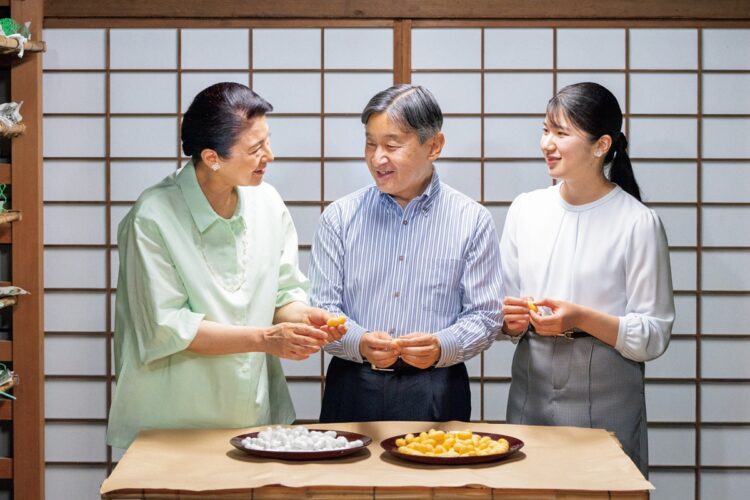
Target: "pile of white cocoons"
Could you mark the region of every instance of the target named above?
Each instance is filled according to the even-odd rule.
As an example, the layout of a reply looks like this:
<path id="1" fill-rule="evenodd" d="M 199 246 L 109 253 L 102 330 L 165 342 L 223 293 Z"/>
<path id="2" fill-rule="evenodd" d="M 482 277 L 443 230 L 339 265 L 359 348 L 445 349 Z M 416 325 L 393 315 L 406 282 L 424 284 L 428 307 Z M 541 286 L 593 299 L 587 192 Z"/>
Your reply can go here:
<path id="1" fill-rule="evenodd" d="M 359 447 L 363 446 L 363 442 L 359 440 L 348 441 L 344 436 L 337 436 L 336 431 L 311 431 L 302 425 L 294 428 L 270 427 L 258 433 L 256 438 L 248 437 L 243 439 L 241 443 L 247 449 L 274 451 L 306 452 L 319 451 L 328 451 Z"/>

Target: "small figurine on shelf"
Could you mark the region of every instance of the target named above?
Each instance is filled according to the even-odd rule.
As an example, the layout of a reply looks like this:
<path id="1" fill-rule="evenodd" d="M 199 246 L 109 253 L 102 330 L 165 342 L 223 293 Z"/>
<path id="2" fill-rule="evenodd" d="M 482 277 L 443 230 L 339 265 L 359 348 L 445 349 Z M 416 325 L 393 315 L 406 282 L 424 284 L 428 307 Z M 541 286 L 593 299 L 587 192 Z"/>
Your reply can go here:
<path id="1" fill-rule="evenodd" d="M 7 202 L 7 197 L 5 194 L 6 186 L 7 188 L 6 184 L 0 184 L 0 214 L 1 214 L 7 211 L 6 206 L 5 206 Z"/>
<path id="2" fill-rule="evenodd" d="M 25 130 L 25 126 L 21 122 L 23 118 L 20 113 L 21 106 L 23 105 L 23 101 L 19 102 L 21 103 L 11 102 L 0 104 L 0 133 L 3 135 L 13 137 L 22 134 Z"/>
<path id="3" fill-rule="evenodd" d="M 18 57 L 22 58 L 24 54 L 24 46 L 25 42 L 31 39 L 30 28 L 30 21 L 25 23 L 22 25 L 20 24 L 12 18 L 2 18 L 0 21 L 0 28 L 3 32 L 1 34 L 8 38 L 16 39 L 18 43 Z"/>
<path id="4" fill-rule="evenodd" d="M 0 363 L 0 396 L 13 400 L 17 399 L 13 395 L 7 392 L 10 389 L 16 385 L 20 382 L 19 378 L 13 371 L 8 369 L 4 363 Z"/>

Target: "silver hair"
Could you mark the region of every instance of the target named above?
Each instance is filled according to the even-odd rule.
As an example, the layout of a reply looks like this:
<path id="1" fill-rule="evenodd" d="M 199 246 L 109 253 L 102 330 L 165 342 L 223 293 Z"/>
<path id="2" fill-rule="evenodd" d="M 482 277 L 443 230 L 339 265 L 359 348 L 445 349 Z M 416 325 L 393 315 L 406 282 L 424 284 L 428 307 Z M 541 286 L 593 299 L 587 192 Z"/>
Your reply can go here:
<path id="1" fill-rule="evenodd" d="M 424 87 L 405 84 L 399 84 L 391 87 L 376 94 L 368 103 L 361 115 L 361 122 L 366 125 L 370 117 L 377 113 L 386 112 L 388 117 L 403 130 L 416 133 L 421 144 L 441 131 L 443 120 L 442 112 L 433 94 Z"/>

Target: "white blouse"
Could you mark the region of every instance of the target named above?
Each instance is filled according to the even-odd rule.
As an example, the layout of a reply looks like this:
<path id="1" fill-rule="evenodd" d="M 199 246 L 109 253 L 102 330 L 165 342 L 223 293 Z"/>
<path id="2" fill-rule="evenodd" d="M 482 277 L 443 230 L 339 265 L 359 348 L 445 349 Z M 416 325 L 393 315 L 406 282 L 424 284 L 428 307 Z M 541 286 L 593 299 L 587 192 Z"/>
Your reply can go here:
<path id="1" fill-rule="evenodd" d="M 609 193 L 596 201 L 582 205 L 572 205 L 564 201 L 559 193 L 561 184 L 522 194 L 515 199 L 508 212 L 501 241 L 503 279 L 507 295 L 517 297 L 530 296 L 537 300 L 548 298 L 577 303 L 619 317 L 619 330 L 615 348 L 623 357 L 639 362 L 655 359 L 667 349 L 675 316 L 668 245 L 661 221 L 655 213 L 617 186 Z"/>

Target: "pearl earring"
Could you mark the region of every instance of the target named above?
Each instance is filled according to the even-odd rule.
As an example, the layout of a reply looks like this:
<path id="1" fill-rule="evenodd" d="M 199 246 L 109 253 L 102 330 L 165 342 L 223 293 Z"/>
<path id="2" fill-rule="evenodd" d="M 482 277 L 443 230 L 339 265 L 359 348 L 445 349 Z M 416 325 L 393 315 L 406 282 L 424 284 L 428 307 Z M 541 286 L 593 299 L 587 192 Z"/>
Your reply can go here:
<path id="1" fill-rule="evenodd" d="M 219 170 L 221 167 L 219 163 L 215 163 L 210 166 L 211 170 L 215 172 Z"/>
<path id="2" fill-rule="evenodd" d="M 597 158 L 602 156 L 603 153 L 601 151 L 597 151 L 596 150 L 595 155 Z"/>

